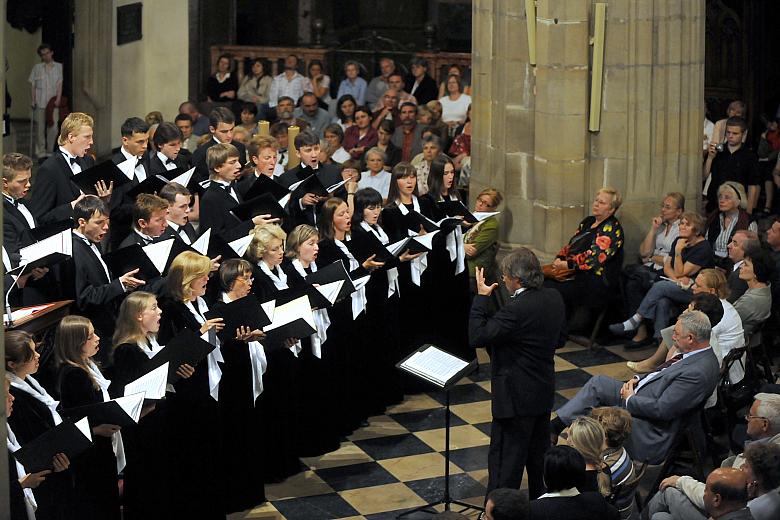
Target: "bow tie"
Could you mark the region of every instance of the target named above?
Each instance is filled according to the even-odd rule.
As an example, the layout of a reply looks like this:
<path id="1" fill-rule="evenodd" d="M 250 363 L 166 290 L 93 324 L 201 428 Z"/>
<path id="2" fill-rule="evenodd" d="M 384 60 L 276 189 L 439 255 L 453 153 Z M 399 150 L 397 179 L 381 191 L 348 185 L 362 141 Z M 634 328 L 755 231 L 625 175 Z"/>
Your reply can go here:
<path id="1" fill-rule="evenodd" d="M 229 193 L 231 193 L 230 192 L 234 185 L 234 182 L 230 182 L 230 183 L 226 185 L 222 185 L 223 189 Z"/>
<path id="2" fill-rule="evenodd" d="M 68 159 L 71 166 L 72 165 L 77 164 L 77 158 L 73 157 L 69 157 Z"/>
<path id="3" fill-rule="evenodd" d="M 19 204 L 18 200 L 12 197 L 6 197 L 6 200 L 14 206 L 18 208 Z"/>
<path id="4" fill-rule="evenodd" d="M 174 162 L 174 160 L 169 158 L 165 161 L 166 166 L 168 164 L 173 164 Z"/>

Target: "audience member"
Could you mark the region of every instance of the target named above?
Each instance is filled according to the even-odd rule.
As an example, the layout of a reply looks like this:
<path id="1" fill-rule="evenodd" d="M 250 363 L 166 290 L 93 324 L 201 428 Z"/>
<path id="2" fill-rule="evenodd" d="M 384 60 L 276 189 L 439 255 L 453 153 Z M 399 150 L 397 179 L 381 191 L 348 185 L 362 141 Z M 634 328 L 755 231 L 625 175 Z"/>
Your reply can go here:
<path id="1" fill-rule="evenodd" d="M 326 110 L 319 106 L 317 96 L 311 92 L 304 92 L 301 98 L 299 107 L 294 110 L 293 115 L 295 118 L 302 119 L 308 122 L 311 126 L 312 131 L 321 138 L 323 137 L 325 128 L 331 121 L 331 117 Z"/>
<path id="2" fill-rule="evenodd" d="M 658 464 L 664 459 L 679 429 L 684 426 L 692 413 L 704 404 L 715 388 L 718 380 L 719 370 L 717 359 L 709 345 L 711 329 L 708 317 L 700 311 L 687 311 L 680 316 L 674 328 L 673 340 L 679 354 L 646 376 L 637 376 L 624 383 L 605 376 L 593 376 L 572 399 L 557 411 L 557 416 L 551 423 L 551 430 L 555 438 L 576 416 L 582 415 L 588 409 L 598 406 L 624 406 L 633 416 L 632 434 L 626 448 L 633 459 Z"/>
<path id="3" fill-rule="evenodd" d="M 605 444 L 605 432 L 599 421 L 589 416 L 582 416 L 574 419 L 567 430 L 566 443 L 576 449 L 583 457 L 585 461 L 585 480 L 577 489 L 583 492 L 588 491 L 597 492 L 608 499 L 612 494 L 611 477 L 608 473 L 608 467 L 601 457 Z"/>
<path id="4" fill-rule="evenodd" d="M 31 85 L 31 94 L 30 103 L 33 110 L 34 132 L 34 149 L 29 152 L 39 158 L 51 156 L 54 150 L 58 127 L 62 97 L 63 75 L 63 64 L 55 61 L 52 47 L 46 43 L 41 43 L 37 49 L 37 54 L 41 58 L 41 62 L 34 65 L 27 80 Z"/>
<path id="5" fill-rule="evenodd" d="M 368 150 L 365 155 L 365 159 L 367 170 L 362 173 L 357 185 L 357 189 L 374 188 L 381 194 L 383 201 L 387 200 L 391 178 L 390 172 L 384 169 L 385 155 L 380 149 L 373 147 Z"/>
<path id="6" fill-rule="evenodd" d="M 428 62 L 423 58 L 412 58 L 410 66 L 411 73 L 405 80 L 405 85 L 409 88 L 408 92 L 415 97 L 418 103 L 422 105 L 432 100 L 437 99 L 438 90 L 435 82 L 432 77 L 428 74 Z"/>
<path id="7" fill-rule="evenodd" d="M 403 75 L 398 72 L 393 72 L 388 78 L 388 88 L 391 88 L 395 90 L 399 93 L 399 99 L 398 104 L 399 106 L 407 102 L 417 105 L 418 104 L 416 98 L 407 91 Z"/>
<path id="8" fill-rule="evenodd" d="M 399 115 L 400 125 L 396 127 L 395 131 L 392 137 L 391 142 L 401 150 L 401 161 L 408 162 L 422 151 L 422 126 L 417 124 L 416 119 L 417 107 L 414 103 L 406 102 L 401 105 Z"/>
<path id="9" fill-rule="evenodd" d="M 727 271 L 727 281 L 729 290 L 728 301 L 733 304 L 747 289 L 747 283 L 739 277 L 739 270 L 746 254 L 753 254 L 761 248 L 757 233 L 749 230 L 739 230 L 734 233 L 727 247 L 728 253 L 728 257 L 732 265 L 731 269 Z"/>
<path id="10" fill-rule="evenodd" d="M 753 151 L 743 144 L 743 136 L 747 128 L 745 120 L 739 117 L 730 117 L 726 123 L 726 141 L 719 152 L 715 143 L 710 144 L 707 166 L 705 168 L 705 176 L 710 175 L 709 185 L 706 192 L 707 201 L 706 212 L 711 213 L 719 207 L 719 187 L 727 181 L 734 181 L 741 184 L 747 195 L 742 204 L 748 215 L 752 213 L 757 204 L 761 181 L 758 166 L 757 157 Z"/>
<path id="11" fill-rule="evenodd" d="M 625 409 L 616 407 L 598 407 L 591 410 L 591 416 L 597 420 L 603 428 L 605 433 L 605 447 L 602 452 L 601 457 L 608 467 L 614 503 L 620 514 L 621 519 L 625 520 L 633 516 L 634 506 L 634 486 L 629 485 L 636 477 L 633 461 L 626 450 L 624 444 L 630 435 L 632 427 L 632 417 Z"/>
<path id="12" fill-rule="evenodd" d="M 471 87 L 467 84 L 460 67 L 455 64 L 448 67 L 447 71 L 446 78 L 453 75 L 458 77 L 463 85 L 463 93 L 471 96 Z M 439 83 L 439 91 L 438 98 L 441 98 L 447 95 L 447 83 L 446 79 Z"/>
<path id="13" fill-rule="evenodd" d="M 529 518 L 529 506 L 527 496 L 517 489 L 501 488 L 496 488 L 486 495 L 484 520 L 525 520 Z"/>
<path id="14" fill-rule="evenodd" d="M 417 172 L 419 195 L 423 195 L 428 192 L 428 178 L 432 161 L 443 152 L 441 141 L 436 135 L 423 136 L 422 151 L 410 163 L 416 167 Z"/>
<path id="15" fill-rule="evenodd" d="M 192 154 L 197 148 L 198 144 L 198 136 L 194 134 L 192 117 L 188 114 L 179 113 L 175 118 L 174 123 L 178 127 L 182 134 L 182 146 Z"/>
<path id="16" fill-rule="evenodd" d="M 389 171 L 397 164 L 401 161 L 401 149 L 391 142 L 395 129 L 395 124 L 388 120 L 383 120 L 377 129 L 378 139 L 376 146 L 385 153 L 386 160 L 385 163 L 385 168 Z"/>
<path id="17" fill-rule="evenodd" d="M 546 485 L 547 492 L 529 503 L 530 519 L 604 520 L 618 520 L 620 516 L 617 510 L 611 505 L 597 492 L 581 492 L 579 488 L 585 479 L 585 461 L 580 453 L 570 446 L 555 446 L 548 450 L 544 457 L 544 481 Z"/>
<path id="18" fill-rule="evenodd" d="M 304 92 L 313 90 L 310 80 L 302 75 L 297 70 L 299 61 L 297 56 L 290 55 L 285 58 L 284 65 L 284 71 L 273 79 L 269 95 L 269 106 L 274 109 L 277 105 L 279 100 L 283 95 L 293 100 L 293 104 L 296 104 Z"/>
<path id="19" fill-rule="evenodd" d="M 760 343 L 760 333 L 760 327 L 770 315 L 772 303 L 772 294 L 769 286 L 773 267 L 767 253 L 761 249 L 750 255 L 746 255 L 739 269 L 739 277 L 747 283 L 747 290 L 741 297 L 734 302 L 734 307 L 739 314 L 742 321 L 742 325 L 746 336 L 756 335 L 751 340 L 751 346 Z"/>
<path id="20" fill-rule="evenodd" d="M 365 80 L 359 76 L 360 70 L 360 64 L 353 60 L 348 60 L 344 65 L 345 79 L 341 81 L 338 89 L 337 98 L 341 97 L 348 94 L 354 97 L 358 106 L 363 106 L 366 102 L 366 96 L 367 84 Z"/>
<path id="21" fill-rule="evenodd" d="M 378 128 L 382 121 L 388 120 L 393 122 L 395 124 L 399 122 L 398 96 L 398 92 L 393 89 L 389 89 L 381 96 L 381 103 L 377 103 L 372 113 L 372 125 L 374 128 Z"/>
<path id="22" fill-rule="evenodd" d="M 336 123 L 331 123 L 325 127 L 324 132 L 325 141 L 327 141 L 333 149 L 331 156 L 332 161 L 336 163 L 341 164 L 350 159 L 350 155 L 343 146 L 344 132 L 341 126 Z"/>
<path id="23" fill-rule="evenodd" d="M 288 126 L 292 126 L 296 125 L 296 119 L 294 115 L 295 110 L 295 101 L 290 96 L 280 96 L 278 99 L 276 109 L 277 123 L 283 123 Z"/>
<path id="24" fill-rule="evenodd" d="M 192 133 L 197 136 L 201 136 L 209 133 L 209 118 L 206 116 L 200 113 L 195 103 L 187 101 L 183 103 L 179 106 L 179 113 L 189 115 L 192 121 Z"/>
<path id="25" fill-rule="evenodd" d="M 380 75 L 372 78 L 367 87 L 365 102 L 368 107 L 376 111 L 376 106 L 386 91 L 390 88 L 389 81 L 389 77 L 395 72 L 396 68 L 394 60 L 388 57 L 381 57 L 379 60 Z"/>
<path id="26" fill-rule="evenodd" d="M 323 73 L 323 63 L 319 60 L 315 59 L 310 61 L 308 67 L 308 77 L 312 86 L 312 91 L 317 98 L 320 107 L 332 115 L 334 110 L 333 105 L 334 100 L 331 95 L 330 90 L 331 80 L 329 76 Z"/>
<path id="27" fill-rule="evenodd" d="M 350 126 L 354 125 L 354 115 L 355 111 L 358 106 L 354 97 L 350 94 L 346 94 L 342 96 L 339 96 L 336 105 L 336 116 L 332 122 L 337 123 L 345 130 Z"/>
<path id="28" fill-rule="evenodd" d="M 736 231 L 745 230 L 756 231 L 757 227 L 745 210 L 747 206 L 747 198 L 741 184 L 733 181 L 726 181 L 717 189 L 718 203 L 718 209 L 709 215 L 707 219 L 705 236 L 710 243 L 716 258 L 716 264 L 727 272 L 732 267 L 728 255 L 727 246 Z"/>
<path id="29" fill-rule="evenodd" d="M 245 76 L 238 91 L 237 96 L 239 100 L 255 104 L 258 117 L 261 121 L 267 119 L 267 113 L 269 106 L 269 97 L 272 81 L 271 76 L 265 74 L 265 68 L 262 60 L 258 58 L 251 60 L 250 69 L 251 73 Z"/>
<path id="30" fill-rule="evenodd" d="M 239 86 L 236 75 L 232 71 L 232 60 L 230 56 L 224 54 L 218 57 L 216 64 L 216 71 L 207 79 L 206 86 L 207 100 L 216 103 L 224 103 L 231 104 L 236 99 Z"/>
<path id="31" fill-rule="evenodd" d="M 343 146 L 353 159 L 362 160 L 365 151 L 376 145 L 378 138 L 377 130 L 371 126 L 371 114 L 365 106 L 359 106 L 354 113 L 354 118 L 355 124 L 347 128 L 344 133 L 344 139 Z"/>
<path id="32" fill-rule="evenodd" d="M 158 125 L 164 122 L 164 117 L 160 111 L 152 111 L 147 113 L 143 120 L 150 126 L 154 125 Z"/>
<path id="33" fill-rule="evenodd" d="M 747 445 L 743 454 L 745 461 L 741 468 L 745 474 L 747 481 L 748 502 L 747 506 L 754 520 L 775 520 L 780 514 L 780 494 L 778 490 L 780 486 L 780 445 L 769 443 L 760 443 L 756 442 Z"/>
<path id="34" fill-rule="evenodd" d="M 241 105 L 240 118 L 242 124 L 235 126 L 234 133 L 240 128 L 244 129 L 249 139 L 253 138 L 259 131 L 258 122 L 258 108 L 254 103 L 246 102 Z"/>
<path id="35" fill-rule="evenodd" d="M 448 125 L 452 134 L 457 126 L 464 123 L 466 119 L 468 110 L 471 104 L 471 97 L 463 92 L 463 86 L 460 77 L 456 75 L 451 75 L 446 79 L 447 93 L 438 100 L 442 106 L 442 113 L 441 120 Z"/>

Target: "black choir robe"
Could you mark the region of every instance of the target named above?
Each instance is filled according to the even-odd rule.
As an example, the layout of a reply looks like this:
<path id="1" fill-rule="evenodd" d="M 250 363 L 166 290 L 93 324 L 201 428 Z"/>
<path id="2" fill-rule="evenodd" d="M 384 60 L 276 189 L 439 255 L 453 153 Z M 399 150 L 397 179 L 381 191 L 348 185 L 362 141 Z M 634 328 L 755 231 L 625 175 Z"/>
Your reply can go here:
<path id="1" fill-rule="evenodd" d="M 301 163 L 297 166 L 287 171 L 278 178 L 278 182 L 284 186 L 289 188 L 292 184 L 305 179 L 314 173 L 318 176 L 325 187 L 331 186 L 342 181 L 341 170 L 339 166 L 331 164 L 320 164 L 316 171 Z M 294 226 L 305 224 L 316 226 L 316 222 L 324 200 L 314 206 L 300 206 L 300 197 L 291 196 L 287 209 L 294 222 Z M 343 185 L 332 194 L 332 195 L 346 200 L 347 195 L 346 190 Z"/>
<path id="2" fill-rule="evenodd" d="M 209 169 L 207 163 L 207 150 L 218 143 L 213 136 L 207 141 L 196 149 L 191 158 L 191 167 L 194 166 L 196 168 L 193 177 L 196 182 L 200 182 L 209 178 Z M 245 146 L 237 140 L 234 140 L 230 143 L 236 148 L 239 153 L 240 164 L 244 165 L 248 160 Z"/>
<path id="3" fill-rule="evenodd" d="M 27 206 L 41 225 L 72 218 L 73 212 L 71 202 L 80 196 L 81 190 L 72 180 L 73 174 L 65 156 L 58 150 L 41 165 L 36 174 Z M 90 156 L 75 159 L 83 171 L 94 166 L 95 162 Z"/>
<path id="4" fill-rule="evenodd" d="M 167 425 L 167 401 L 163 400 L 156 403 L 155 409 L 142 417 L 137 425 L 131 428 L 123 428 L 122 433 L 127 464 L 123 471 L 123 520 L 159 518 L 169 518 L 176 515 L 177 507 L 171 505 L 170 484 L 176 477 L 177 472 L 168 465 L 169 444 L 166 440 Z M 144 368 L 149 358 L 136 343 L 122 343 L 114 347 L 110 391 L 112 398 L 124 396 L 124 386 L 145 374 Z"/>
<path id="5" fill-rule="evenodd" d="M 23 489 L 18 479 L 25 475 L 18 475 L 14 457 L 9 448 L 7 451 L 8 455 L 9 491 L 9 508 L 11 520 L 28 520 L 25 499 Z"/>
<path id="6" fill-rule="evenodd" d="M 222 447 L 218 404 L 209 393 L 207 358 L 195 366 L 195 373 L 191 378 L 179 380 L 175 385 L 175 393 L 169 396 L 167 406 L 169 431 L 165 438 L 169 446 L 167 463 L 174 473 L 174 477 L 170 484 L 170 495 L 175 498 L 174 505 L 177 516 L 184 518 L 224 518 L 224 505 L 226 479 L 222 474 Z M 198 332 L 201 326 L 184 304 L 169 297 L 159 299 L 159 305 L 163 312 L 158 337 L 159 344 L 165 344 L 185 327 Z"/>
<path id="7" fill-rule="evenodd" d="M 152 175 L 161 175 L 170 180 L 171 175 L 166 167 L 166 165 L 159 157 L 156 151 L 150 149 L 147 151 L 146 158 L 148 167 L 147 172 Z M 179 153 L 172 163 L 181 170 L 176 174 L 180 174 L 190 168 L 189 156 Z"/>
<path id="8" fill-rule="evenodd" d="M 11 386 L 10 391 L 14 398 L 13 412 L 8 421 L 20 445 L 24 445 L 55 427 L 54 420 L 48 407 L 26 392 L 15 387 Z M 36 514 L 36 520 L 66 520 L 74 518 L 72 508 L 74 497 L 73 471 L 69 469 L 58 473 L 50 473 L 39 487 L 34 489 L 34 493 L 38 507 Z"/>
<path id="9" fill-rule="evenodd" d="M 75 500 L 73 506 L 74 518 L 120 519 L 120 512 L 116 458 L 113 451 L 111 438 L 93 435 L 93 446 L 71 462 L 70 470 L 73 472 L 75 484 Z M 59 373 L 59 390 L 61 406 L 65 410 L 75 407 L 104 402 L 103 395 L 100 389 L 95 387 L 88 372 L 82 368 L 70 365 L 61 365 Z M 93 427 L 99 425 L 89 424 Z"/>
<path id="10" fill-rule="evenodd" d="M 131 190 L 140 184 L 139 179 L 134 175 L 130 182 L 114 189 L 109 204 L 110 211 L 111 225 L 107 239 L 108 250 L 112 251 L 119 248 L 121 243 L 131 231 L 132 223 L 132 212 L 135 200 L 128 194 Z M 145 154 L 141 157 L 140 162 L 145 172 L 147 179 L 150 175 L 150 170 L 148 156 Z M 112 162 L 117 165 L 127 160 L 119 149 L 111 158 Z"/>

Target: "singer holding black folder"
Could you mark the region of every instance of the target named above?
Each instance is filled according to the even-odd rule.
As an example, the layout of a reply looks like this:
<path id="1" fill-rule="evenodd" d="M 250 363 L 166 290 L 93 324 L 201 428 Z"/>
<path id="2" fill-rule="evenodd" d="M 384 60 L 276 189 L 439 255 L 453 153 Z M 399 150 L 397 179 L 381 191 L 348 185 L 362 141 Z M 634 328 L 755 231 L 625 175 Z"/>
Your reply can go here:
<path id="1" fill-rule="evenodd" d="M 174 515 L 175 509 L 167 509 L 170 503 L 169 482 L 176 477 L 167 460 L 169 446 L 165 438 L 169 425 L 165 401 L 159 401 L 149 413 L 143 414 L 137 426 L 122 429 L 127 461 L 123 474 L 123 520 L 169 517 Z M 120 306 L 113 342 L 112 384 L 109 390 L 113 398 L 124 396 L 125 385 L 146 374 L 147 361 L 164 348 L 157 341 L 156 336 L 159 330 L 161 313 L 154 294 L 143 292 L 136 292 L 129 295 Z M 185 380 L 194 373 L 193 367 L 184 363 L 175 372 Z"/>
<path id="2" fill-rule="evenodd" d="M 120 519 L 120 511 L 117 475 L 118 461 L 125 459 L 119 426 L 111 424 L 90 424 L 94 444 L 71 463 L 75 484 L 74 518 Z M 100 369 L 92 359 L 98 352 L 100 339 L 90 321 L 82 316 L 66 316 L 58 325 L 55 338 L 55 351 L 58 367 L 58 386 L 62 409 L 67 409 L 91 404 L 100 403 L 110 400 L 108 389 L 110 381 L 104 377 Z"/>
<path id="3" fill-rule="evenodd" d="M 252 329 L 245 324 L 233 329 L 226 327 L 220 333 L 224 362 L 221 382 L 219 403 L 223 444 L 223 459 L 225 470 L 230 474 L 243 476 L 226 489 L 226 513 L 249 509 L 265 501 L 263 473 L 263 451 L 266 444 L 263 422 L 259 421 L 255 408 L 256 401 L 264 389 L 263 375 L 267 366 L 266 355 L 262 343 L 264 335 L 259 329 Z M 212 312 L 228 314 L 228 304 L 247 298 L 254 300 L 254 305 L 260 306 L 251 292 L 253 277 L 252 265 L 244 259 L 227 259 L 220 267 L 218 275 L 221 289 L 220 300 L 212 304 Z"/>
<path id="4" fill-rule="evenodd" d="M 264 391 L 257 401 L 256 411 L 266 439 L 263 456 L 265 462 L 263 469 L 268 483 L 280 481 L 298 472 L 300 467 L 294 432 L 298 429 L 299 404 L 295 390 L 298 383 L 300 366 L 298 357 L 302 348 L 299 338 L 287 338 L 283 340 L 265 340 L 263 344 L 267 358 L 267 369 L 264 377 Z M 244 256 L 253 264 L 254 278 L 252 290 L 261 302 L 274 300 L 279 292 L 289 288 L 287 276 L 280 266 L 284 257 L 284 242 L 286 235 L 278 225 L 268 224 L 254 228 L 252 240 Z"/>
<path id="5" fill-rule="evenodd" d="M 213 234 L 217 234 L 227 241 L 232 241 L 245 236 L 250 233 L 254 226 L 279 221 L 267 215 L 257 215 L 250 220 L 242 221 L 230 211 L 243 202 L 236 186 L 236 180 L 241 170 L 241 165 L 239 151 L 231 144 L 225 144 L 219 143 L 210 147 L 207 152 L 207 159 L 211 181 L 200 202 L 200 233 L 210 228 Z"/>
<path id="6" fill-rule="evenodd" d="M 315 434 L 305 428 L 299 428 L 297 432 L 299 438 L 297 442 L 301 456 L 316 456 L 338 449 L 340 441 L 336 419 L 333 412 L 333 404 L 338 402 L 339 392 L 334 390 L 334 385 L 341 387 L 342 381 L 336 379 L 339 367 L 335 365 L 337 357 L 332 351 L 324 347 L 327 340 L 331 321 L 327 309 L 315 309 L 313 313 L 318 332 L 306 338 L 301 338 L 302 349 L 299 354 L 300 368 L 300 381 L 298 386 L 301 415 L 305 423 L 319 425 Z M 319 249 L 319 235 L 317 229 L 311 226 L 303 224 L 294 228 L 287 237 L 286 246 L 286 257 L 281 266 L 287 276 L 288 284 L 293 289 L 310 284 L 305 278 L 318 270 L 317 260 Z"/>
<path id="7" fill-rule="evenodd" d="M 209 307 L 204 298 L 212 266 L 210 258 L 191 251 L 185 251 L 176 257 L 170 267 L 167 279 L 167 296 L 159 301 L 163 312 L 160 323 L 159 342 L 165 344 L 185 327 L 200 334 L 208 334 L 209 342 L 218 346 L 196 366 L 192 377 L 178 381 L 175 385 L 176 392 L 168 398 L 168 417 L 170 428 L 167 442 L 169 447 L 168 463 L 176 472 L 171 484 L 171 495 L 176 497 L 176 512 L 182 518 L 224 519 L 225 480 L 222 475 L 222 449 L 218 404 L 221 370 L 218 364 L 222 359 L 216 333 L 223 328 L 223 318 L 205 319 Z"/>
<path id="8" fill-rule="evenodd" d="M 544 454 L 549 446 L 549 419 L 554 399 L 555 385 L 554 350 L 565 343 L 565 310 L 562 298 L 556 291 L 542 287 L 544 279 L 539 261 L 529 249 L 521 248 L 512 252 L 503 259 L 501 265 L 503 282 L 511 296 L 506 306 L 491 316 L 490 295 L 498 287 L 497 283 L 486 285 L 483 268 L 477 267 L 476 274 L 478 294 L 474 299 L 469 320 L 469 339 L 472 347 L 486 347 L 491 357 L 492 412 L 491 439 L 488 457 L 488 478 L 487 495 L 495 488 L 519 489 L 522 480 L 524 467 L 527 471 L 530 499 L 538 498 L 544 492 L 543 475 Z"/>
<path id="9" fill-rule="evenodd" d="M 6 331 L 5 338 L 6 376 L 10 384 L 10 392 L 14 399 L 14 413 L 8 417 L 8 425 L 13 431 L 19 445 L 23 446 L 61 423 L 62 419 L 56 409 L 58 404 L 33 377 L 38 369 L 40 356 L 37 352 L 32 336 L 25 331 Z M 52 462 L 53 473 L 48 474 L 43 482 L 35 489 L 35 498 L 37 503 L 36 520 L 65 520 L 73 518 L 71 508 L 74 498 L 73 479 L 71 471 L 64 471 L 71 464 L 65 454 L 59 453 Z"/>

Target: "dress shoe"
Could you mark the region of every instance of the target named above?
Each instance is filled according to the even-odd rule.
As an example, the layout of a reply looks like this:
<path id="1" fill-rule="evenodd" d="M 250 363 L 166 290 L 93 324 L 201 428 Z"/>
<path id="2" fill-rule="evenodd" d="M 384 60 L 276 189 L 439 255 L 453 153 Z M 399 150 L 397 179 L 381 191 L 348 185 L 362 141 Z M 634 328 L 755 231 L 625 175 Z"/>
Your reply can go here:
<path id="1" fill-rule="evenodd" d="M 658 347 L 653 337 L 648 337 L 639 341 L 635 341 L 631 340 L 623 345 L 626 350 L 634 350 L 646 348 L 650 346 Z"/>
<path id="2" fill-rule="evenodd" d="M 612 324 L 608 326 L 610 333 L 618 337 L 623 337 L 634 333 L 636 329 L 632 329 L 628 330 L 625 329 L 622 322 L 620 323 Z"/>
<path id="3" fill-rule="evenodd" d="M 648 371 L 640 369 L 639 366 L 641 362 L 628 361 L 627 363 L 627 367 L 634 372 L 641 374 L 648 373 Z"/>

